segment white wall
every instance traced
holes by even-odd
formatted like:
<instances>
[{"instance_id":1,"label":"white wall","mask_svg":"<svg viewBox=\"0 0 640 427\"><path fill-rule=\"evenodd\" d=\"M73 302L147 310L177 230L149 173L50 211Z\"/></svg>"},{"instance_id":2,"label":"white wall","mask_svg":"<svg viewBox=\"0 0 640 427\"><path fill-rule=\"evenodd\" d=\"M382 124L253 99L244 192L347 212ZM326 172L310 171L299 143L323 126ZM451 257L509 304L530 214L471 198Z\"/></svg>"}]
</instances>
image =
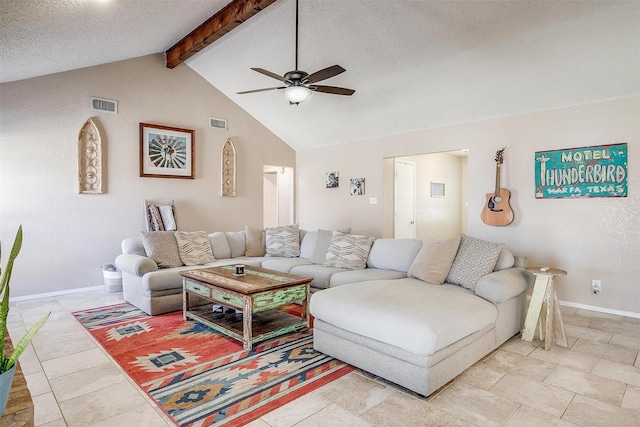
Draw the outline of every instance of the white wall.
<instances>
[{"instance_id":1,"label":"white wall","mask_svg":"<svg viewBox=\"0 0 640 427\"><path fill-rule=\"evenodd\" d=\"M179 228L186 230L242 230L245 224L261 227L263 164L295 166L295 154L292 149L188 67L182 66L170 71L164 67L163 54L144 57L0 85L0 233L3 251L3 266L19 223L24 227L24 246L13 273L12 297L102 285L101 264L113 262L119 251L121 240L144 229L143 200L164 201L175 199ZM153 123L195 130L196 180L139 177L139 122ZM88 117L93 117L103 137L104 195L77 195L76 137L81 127ZM220 150L227 137L232 137L238 156L238 197L222 198L220 194ZM99 114L90 110L90 96L119 100L118 115ZM228 131L209 129L207 120L210 116L228 119Z\"/></svg>"},{"instance_id":2,"label":"white wall","mask_svg":"<svg viewBox=\"0 0 640 427\"><path fill-rule=\"evenodd\" d=\"M466 171L468 175L468 235L504 243L516 254L526 256L528 266L546 265L568 270L568 276L558 279L560 299L576 303L636 313L640 313L640 170L638 163L640 155L640 96L616 100L432 129L297 152L298 182L298 213L301 227L311 229L353 227L353 233L383 236L383 197L389 197L389 189L383 186L383 158L462 149L469 149ZM534 199L534 152L538 151L617 143L628 142L628 198L558 199ZM506 146L501 185L511 190L515 221L507 227L490 227L481 222L480 215L487 193L493 191L495 183L495 151ZM341 181L354 177L366 177L366 197L350 197L347 186L342 185L338 191L324 190L324 178L327 171L340 171ZM601 279L603 288L599 295L591 294L591 278ZM369 197L378 197L379 203L375 205L368 204Z\"/></svg>"}]
</instances>

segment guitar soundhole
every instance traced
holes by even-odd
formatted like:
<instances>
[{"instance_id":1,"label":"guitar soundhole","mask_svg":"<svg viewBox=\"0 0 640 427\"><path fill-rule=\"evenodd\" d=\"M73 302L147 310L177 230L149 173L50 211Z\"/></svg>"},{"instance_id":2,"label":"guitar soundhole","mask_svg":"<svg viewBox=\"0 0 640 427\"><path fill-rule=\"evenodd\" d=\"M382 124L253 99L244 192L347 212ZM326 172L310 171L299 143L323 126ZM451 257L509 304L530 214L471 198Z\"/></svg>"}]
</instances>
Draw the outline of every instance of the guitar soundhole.
<instances>
[{"instance_id":1,"label":"guitar soundhole","mask_svg":"<svg viewBox=\"0 0 640 427\"><path fill-rule=\"evenodd\" d=\"M493 199L494 202L497 203L501 203L502 201L502 197L500 196L494 196Z\"/></svg>"}]
</instances>

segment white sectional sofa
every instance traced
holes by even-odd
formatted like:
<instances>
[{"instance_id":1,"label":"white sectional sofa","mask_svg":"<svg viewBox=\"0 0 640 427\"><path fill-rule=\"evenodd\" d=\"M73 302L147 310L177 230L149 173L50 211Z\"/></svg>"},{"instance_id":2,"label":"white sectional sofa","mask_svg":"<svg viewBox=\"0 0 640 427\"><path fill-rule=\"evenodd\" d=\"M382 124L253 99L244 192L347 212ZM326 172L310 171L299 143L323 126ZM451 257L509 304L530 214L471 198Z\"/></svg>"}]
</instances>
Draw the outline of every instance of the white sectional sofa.
<instances>
[{"instance_id":1,"label":"white sectional sofa","mask_svg":"<svg viewBox=\"0 0 640 427\"><path fill-rule=\"evenodd\" d=\"M482 256L460 246L452 266L450 261L443 274L439 265L428 267L424 273L416 273L416 265L433 253L434 242L428 244L416 239L376 239L371 246L363 269L347 269L323 265L332 241L332 232L323 230L299 233L299 257L246 256L249 245L247 231L210 233L208 237L215 260L200 266L185 266L162 268L146 254L141 238L127 238L122 243L122 254L117 257L116 265L122 271L124 298L152 316L182 309L182 278L180 271L202 267L238 264L253 265L284 272L312 277L311 288L310 312L314 319L314 348L423 395L429 395L520 331L523 323L526 294L530 281L523 269L513 267L513 256L505 249L493 247L495 267L473 280L472 286L446 283L457 280L454 270L461 276L468 275L467 266ZM478 240L463 235L463 243Z\"/></svg>"},{"instance_id":2,"label":"white sectional sofa","mask_svg":"<svg viewBox=\"0 0 640 427\"><path fill-rule=\"evenodd\" d=\"M379 239L373 242L367 261L367 268L362 270L349 270L342 268L327 267L322 265L329 245L326 241L328 232L323 230L307 232L301 229L299 233L300 257L246 256L246 231L230 232L217 232L209 234L209 239L215 261L204 264L200 267L211 267L238 264L260 266L270 269L315 278L311 283L312 292L334 286L367 280L406 278L409 267L423 244L419 239ZM122 253L116 259L116 266L122 271L124 299L152 316L182 309L182 277L178 272L199 267L200 266L181 266L161 269L154 260L147 256L141 237L132 237L122 241ZM313 255L318 244L322 246L321 253ZM318 242L319 237L326 243Z\"/></svg>"}]
</instances>

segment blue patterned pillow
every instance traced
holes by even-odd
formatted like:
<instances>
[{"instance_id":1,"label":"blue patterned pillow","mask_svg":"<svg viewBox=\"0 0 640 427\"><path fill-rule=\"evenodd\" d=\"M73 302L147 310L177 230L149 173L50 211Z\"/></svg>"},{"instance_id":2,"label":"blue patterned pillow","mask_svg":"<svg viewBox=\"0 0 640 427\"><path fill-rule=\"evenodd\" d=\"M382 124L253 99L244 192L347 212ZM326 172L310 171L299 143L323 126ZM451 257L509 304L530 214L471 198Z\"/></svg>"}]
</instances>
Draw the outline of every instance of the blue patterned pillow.
<instances>
[{"instance_id":1,"label":"blue patterned pillow","mask_svg":"<svg viewBox=\"0 0 640 427\"><path fill-rule=\"evenodd\" d=\"M489 242L462 234L459 248L448 275L446 279L446 283L457 284L467 289L474 290L477 282L481 277L494 271L497 261L505 244L500 244Z\"/></svg>"},{"instance_id":2,"label":"blue patterned pillow","mask_svg":"<svg viewBox=\"0 0 640 427\"><path fill-rule=\"evenodd\" d=\"M364 269L365 267L374 238L367 236L347 234L337 231L333 231L331 242L323 266L349 269L350 270Z\"/></svg>"}]
</instances>

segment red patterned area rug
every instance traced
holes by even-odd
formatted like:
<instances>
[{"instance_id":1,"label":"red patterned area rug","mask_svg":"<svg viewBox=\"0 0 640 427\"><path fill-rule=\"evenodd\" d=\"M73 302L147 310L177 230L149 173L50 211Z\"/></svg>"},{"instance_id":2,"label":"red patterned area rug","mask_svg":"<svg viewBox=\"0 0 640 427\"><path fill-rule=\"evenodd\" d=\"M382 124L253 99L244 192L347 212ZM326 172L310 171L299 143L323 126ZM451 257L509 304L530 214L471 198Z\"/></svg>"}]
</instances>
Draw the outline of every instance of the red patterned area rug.
<instances>
[{"instance_id":1,"label":"red patterned area rug","mask_svg":"<svg viewBox=\"0 0 640 427\"><path fill-rule=\"evenodd\" d=\"M251 351L244 350L241 343L196 322L183 320L181 311L159 316L150 316L131 305L127 303L75 312L74 316L125 371L179 426L204 426L213 425L238 426L243 425L353 370L351 366L312 349L312 330L304 330L255 345ZM299 309L296 305L289 310Z\"/></svg>"}]
</instances>

